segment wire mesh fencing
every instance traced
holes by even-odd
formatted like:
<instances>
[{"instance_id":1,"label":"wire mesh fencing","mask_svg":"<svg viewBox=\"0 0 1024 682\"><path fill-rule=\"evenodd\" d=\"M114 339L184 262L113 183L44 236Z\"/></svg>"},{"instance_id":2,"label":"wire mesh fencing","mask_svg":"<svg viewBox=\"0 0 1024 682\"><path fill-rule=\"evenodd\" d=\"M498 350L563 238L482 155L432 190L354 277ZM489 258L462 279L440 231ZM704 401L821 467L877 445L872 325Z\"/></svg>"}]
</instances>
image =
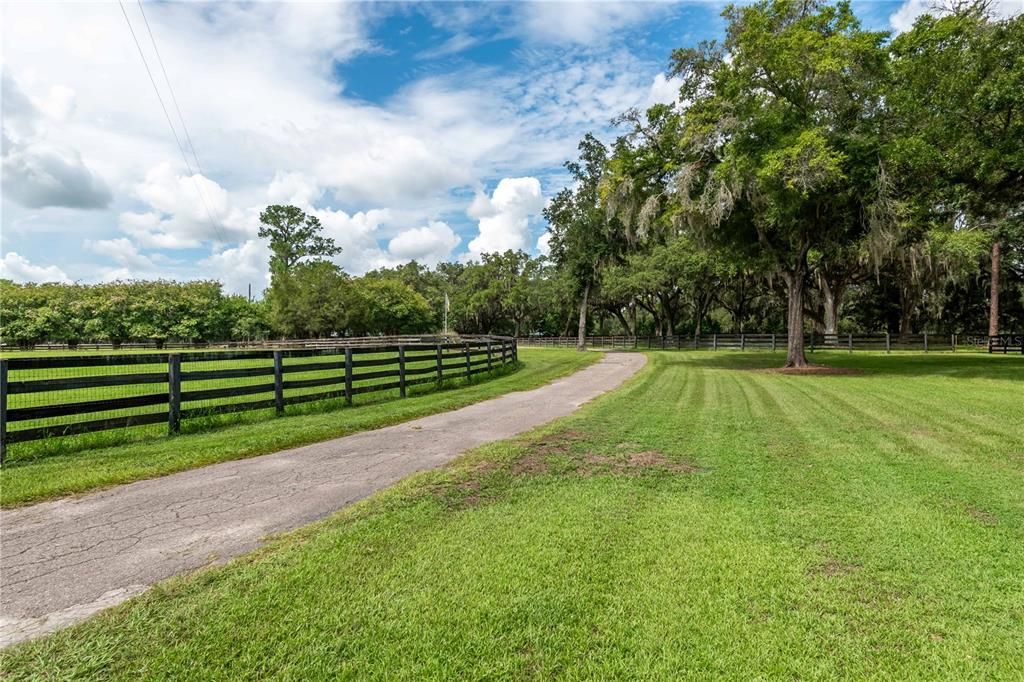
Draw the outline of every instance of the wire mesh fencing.
<instances>
[{"instance_id":1,"label":"wire mesh fencing","mask_svg":"<svg viewBox=\"0 0 1024 682\"><path fill-rule=\"evenodd\" d=\"M271 414L324 409L353 403L354 396L376 394L366 402L403 397L514 364L518 359L516 340L505 337L485 337L425 344L418 336L409 343L376 346L365 344L343 347L86 355L49 355L0 359L0 463L10 448L19 450L18 457L69 451L169 433L191 432L241 419L261 410Z\"/></svg>"}]
</instances>

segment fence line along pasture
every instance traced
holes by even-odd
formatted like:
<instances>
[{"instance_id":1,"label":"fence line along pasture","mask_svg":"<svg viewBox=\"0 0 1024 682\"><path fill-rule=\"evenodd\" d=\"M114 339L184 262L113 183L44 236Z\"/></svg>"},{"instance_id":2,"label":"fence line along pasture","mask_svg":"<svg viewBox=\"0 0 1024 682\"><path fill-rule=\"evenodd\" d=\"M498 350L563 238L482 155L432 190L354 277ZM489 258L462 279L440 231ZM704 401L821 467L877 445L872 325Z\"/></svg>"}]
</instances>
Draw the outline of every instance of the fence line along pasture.
<instances>
[{"instance_id":1,"label":"fence line along pasture","mask_svg":"<svg viewBox=\"0 0 1024 682\"><path fill-rule=\"evenodd\" d=\"M889 352L898 351L941 351L954 352L959 349L986 350L990 353L1024 353L1024 335L1009 334L994 336L975 334L922 334L900 336L888 334L861 335L849 334L805 334L805 348L812 352L816 349ZM787 334L717 334L651 336L586 336L586 346L597 349L694 350L786 350L788 346ZM555 337L522 337L518 339L520 345L534 347L575 347L578 341L575 336Z\"/></svg>"},{"instance_id":2,"label":"fence line along pasture","mask_svg":"<svg viewBox=\"0 0 1024 682\"><path fill-rule=\"evenodd\" d=\"M207 416L264 409L283 414L287 406L317 401L342 399L350 405L355 395L393 390L402 398L410 387L459 378L469 378L518 361L516 339L493 336L427 341L426 337L390 338L388 344L361 343L318 348L294 347L270 349L100 355L76 355L0 358L0 463L9 444L147 425L166 424L169 434L179 433L183 421Z\"/></svg>"}]
</instances>

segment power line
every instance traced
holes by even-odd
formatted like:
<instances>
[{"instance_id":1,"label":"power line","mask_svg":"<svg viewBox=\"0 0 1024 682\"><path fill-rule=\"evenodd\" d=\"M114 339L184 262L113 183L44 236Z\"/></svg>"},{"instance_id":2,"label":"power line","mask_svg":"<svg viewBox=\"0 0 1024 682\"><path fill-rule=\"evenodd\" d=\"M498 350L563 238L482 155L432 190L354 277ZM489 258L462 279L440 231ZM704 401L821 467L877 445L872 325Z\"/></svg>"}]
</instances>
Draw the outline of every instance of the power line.
<instances>
[{"instance_id":1,"label":"power line","mask_svg":"<svg viewBox=\"0 0 1024 682\"><path fill-rule=\"evenodd\" d=\"M118 0L122 12L145 69L152 85L183 160L211 225L221 242L226 243L222 233L213 217L185 151L156 82L126 11L122 0ZM152 40L152 33L149 34ZM154 50L156 45L154 40ZM173 99L173 90L171 94Z\"/></svg>"},{"instance_id":2,"label":"power line","mask_svg":"<svg viewBox=\"0 0 1024 682\"><path fill-rule=\"evenodd\" d=\"M139 8L156 55L166 84L171 96L172 101L185 135L186 140L200 174L205 175L199 160L189 132L176 98L173 88L171 84L160 53L158 47L144 11L142 0L137 0Z\"/></svg>"}]
</instances>

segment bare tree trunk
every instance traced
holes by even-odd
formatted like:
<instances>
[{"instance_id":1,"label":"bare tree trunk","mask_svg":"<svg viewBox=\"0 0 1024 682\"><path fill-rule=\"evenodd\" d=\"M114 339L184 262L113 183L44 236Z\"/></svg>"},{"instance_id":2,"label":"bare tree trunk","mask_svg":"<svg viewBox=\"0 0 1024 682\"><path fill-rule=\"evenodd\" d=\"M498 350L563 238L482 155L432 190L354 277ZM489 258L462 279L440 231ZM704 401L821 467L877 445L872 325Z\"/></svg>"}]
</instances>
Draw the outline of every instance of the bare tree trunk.
<instances>
[{"instance_id":1,"label":"bare tree trunk","mask_svg":"<svg viewBox=\"0 0 1024 682\"><path fill-rule=\"evenodd\" d=\"M590 288L589 282L585 287L582 296L579 311L579 318L577 344L577 351L584 351L586 347L587 314L588 310L588 300Z\"/></svg>"},{"instance_id":2,"label":"bare tree trunk","mask_svg":"<svg viewBox=\"0 0 1024 682\"><path fill-rule=\"evenodd\" d=\"M989 336L994 336L998 335L1000 330L999 315L999 287L1001 256L1001 243L997 240L993 242L991 249L991 280L990 289Z\"/></svg>"},{"instance_id":3,"label":"bare tree trunk","mask_svg":"<svg viewBox=\"0 0 1024 682\"><path fill-rule=\"evenodd\" d=\"M788 291L787 323L788 349L785 367L790 368L806 367L808 363L804 351L804 315L803 304L804 282L804 271L799 268L795 271L790 271L784 275Z\"/></svg>"}]
</instances>

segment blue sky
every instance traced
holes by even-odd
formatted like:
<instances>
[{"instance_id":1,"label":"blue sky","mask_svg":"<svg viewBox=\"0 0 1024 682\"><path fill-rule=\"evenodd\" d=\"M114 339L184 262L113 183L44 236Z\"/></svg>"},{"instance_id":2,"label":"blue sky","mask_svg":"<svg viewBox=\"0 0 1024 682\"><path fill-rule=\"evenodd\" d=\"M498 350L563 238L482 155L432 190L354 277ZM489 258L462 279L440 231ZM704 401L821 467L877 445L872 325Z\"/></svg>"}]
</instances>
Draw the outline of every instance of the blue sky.
<instances>
[{"instance_id":1,"label":"blue sky","mask_svg":"<svg viewBox=\"0 0 1024 682\"><path fill-rule=\"evenodd\" d=\"M610 138L609 120L624 109L673 100L676 85L664 74L671 49L722 36L721 2L340 3L163 3L126 4L104 2L80 4L3 4L3 183L0 275L22 281L100 281L121 278L217 278L231 291L260 290L267 284L266 248L256 236L259 210L270 203L293 203L315 213L344 250L336 262L354 274L414 258L430 264L508 248L544 251L542 205L566 181L561 166L587 130ZM928 5L922 0L854 3L867 27L902 29ZM148 65L172 122L168 124L144 65Z\"/></svg>"}]
</instances>

